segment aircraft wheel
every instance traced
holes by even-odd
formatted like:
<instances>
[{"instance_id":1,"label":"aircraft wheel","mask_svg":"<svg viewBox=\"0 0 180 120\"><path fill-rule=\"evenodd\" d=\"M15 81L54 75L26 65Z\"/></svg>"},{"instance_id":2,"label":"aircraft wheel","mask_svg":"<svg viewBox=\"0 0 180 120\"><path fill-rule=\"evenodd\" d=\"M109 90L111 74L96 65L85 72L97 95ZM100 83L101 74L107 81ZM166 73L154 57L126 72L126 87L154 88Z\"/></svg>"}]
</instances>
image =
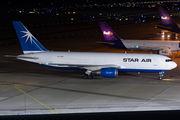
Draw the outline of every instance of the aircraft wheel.
<instances>
[{"instance_id":1,"label":"aircraft wheel","mask_svg":"<svg viewBox=\"0 0 180 120\"><path fill-rule=\"evenodd\" d=\"M83 77L84 79L88 79L89 77L86 73Z\"/></svg>"},{"instance_id":2,"label":"aircraft wheel","mask_svg":"<svg viewBox=\"0 0 180 120\"><path fill-rule=\"evenodd\" d=\"M164 72L159 72L159 80L163 80L162 79L164 75Z\"/></svg>"},{"instance_id":3,"label":"aircraft wheel","mask_svg":"<svg viewBox=\"0 0 180 120\"><path fill-rule=\"evenodd\" d=\"M162 73L159 77L159 80L162 80L163 76L163 75Z\"/></svg>"},{"instance_id":4,"label":"aircraft wheel","mask_svg":"<svg viewBox=\"0 0 180 120\"><path fill-rule=\"evenodd\" d=\"M89 77L88 75L89 79L93 79L93 75L89 75Z\"/></svg>"},{"instance_id":5,"label":"aircraft wheel","mask_svg":"<svg viewBox=\"0 0 180 120\"><path fill-rule=\"evenodd\" d=\"M159 80L162 80L162 77L159 77Z\"/></svg>"}]
</instances>

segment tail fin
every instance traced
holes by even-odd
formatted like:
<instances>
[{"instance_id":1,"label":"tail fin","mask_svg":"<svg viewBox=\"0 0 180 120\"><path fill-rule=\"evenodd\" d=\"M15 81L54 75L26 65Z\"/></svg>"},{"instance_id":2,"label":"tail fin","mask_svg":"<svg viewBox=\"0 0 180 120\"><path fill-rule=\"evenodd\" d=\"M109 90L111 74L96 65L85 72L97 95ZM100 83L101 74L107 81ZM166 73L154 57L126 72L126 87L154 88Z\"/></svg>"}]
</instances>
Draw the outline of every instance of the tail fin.
<instances>
[{"instance_id":1,"label":"tail fin","mask_svg":"<svg viewBox=\"0 0 180 120\"><path fill-rule=\"evenodd\" d=\"M171 27L167 29L169 29L169 31L177 32L180 32L180 30L178 26L175 22L164 9L160 6L157 7L161 20L163 25L167 27Z\"/></svg>"},{"instance_id":2,"label":"tail fin","mask_svg":"<svg viewBox=\"0 0 180 120\"><path fill-rule=\"evenodd\" d=\"M127 49L126 48L123 43L121 39L122 38L117 37L119 36L117 35L116 34L105 22L100 21L99 23L104 37L106 42L110 42L114 44L113 46L116 47L123 49Z\"/></svg>"},{"instance_id":3,"label":"tail fin","mask_svg":"<svg viewBox=\"0 0 180 120\"><path fill-rule=\"evenodd\" d=\"M100 21L99 23L104 37L106 41L112 41L117 40L121 40L111 28L104 22Z\"/></svg>"},{"instance_id":4,"label":"tail fin","mask_svg":"<svg viewBox=\"0 0 180 120\"><path fill-rule=\"evenodd\" d=\"M20 21L13 21L13 24L19 40L24 54L28 53L32 53L39 52L48 51L48 50L44 48L38 40L32 35Z\"/></svg>"}]
</instances>

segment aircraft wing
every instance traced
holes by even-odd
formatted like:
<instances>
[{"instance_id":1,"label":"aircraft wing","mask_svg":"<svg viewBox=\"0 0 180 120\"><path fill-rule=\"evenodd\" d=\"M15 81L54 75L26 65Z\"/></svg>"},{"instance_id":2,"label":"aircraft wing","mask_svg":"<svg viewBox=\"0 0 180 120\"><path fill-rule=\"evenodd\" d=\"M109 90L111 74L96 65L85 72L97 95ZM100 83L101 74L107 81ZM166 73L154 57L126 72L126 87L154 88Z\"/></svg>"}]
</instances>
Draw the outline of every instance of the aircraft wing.
<instances>
[{"instance_id":1,"label":"aircraft wing","mask_svg":"<svg viewBox=\"0 0 180 120\"><path fill-rule=\"evenodd\" d=\"M47 64L50 65L61 66L74 67L82 68L89 69L98 70L104 68L119 68L121 67L113 64L99 65L92 65L88 64L90 65L84 64L66 64L52 63Z\"/></svg>"},{"instance_id":2,"label":"aircraft wing","mask_svg":"<svg viewBox=\"0 0 180 120\"><path fill-rule=\"evenodd\" d=\"M172 51L167 47L149 47L143 46L139 46L140 50L141 49L154 50L167 50Z\"/></svg>"}]
</instances>

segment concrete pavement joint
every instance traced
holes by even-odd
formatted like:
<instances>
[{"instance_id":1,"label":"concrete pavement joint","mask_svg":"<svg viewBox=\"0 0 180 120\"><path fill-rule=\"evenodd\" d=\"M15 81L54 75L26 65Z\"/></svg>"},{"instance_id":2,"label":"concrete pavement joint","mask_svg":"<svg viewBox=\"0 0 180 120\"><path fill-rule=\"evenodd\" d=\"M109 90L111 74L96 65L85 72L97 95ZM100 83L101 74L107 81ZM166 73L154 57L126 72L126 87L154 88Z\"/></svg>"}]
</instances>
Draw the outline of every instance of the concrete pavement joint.
<instances>
[{"instance_id":1,"label":"concrete pavement joint","mask_svg":"<svg viewBox=\"0 0 180 120\"><path fill-rule=\"evenodd\" d=\"M57 112L44 104L33 97L28 94L22 90L15 86L14 86L16 89L20 91L34 100L44 106L57 114L59 114Z\"/></svg>"}]
</instances>

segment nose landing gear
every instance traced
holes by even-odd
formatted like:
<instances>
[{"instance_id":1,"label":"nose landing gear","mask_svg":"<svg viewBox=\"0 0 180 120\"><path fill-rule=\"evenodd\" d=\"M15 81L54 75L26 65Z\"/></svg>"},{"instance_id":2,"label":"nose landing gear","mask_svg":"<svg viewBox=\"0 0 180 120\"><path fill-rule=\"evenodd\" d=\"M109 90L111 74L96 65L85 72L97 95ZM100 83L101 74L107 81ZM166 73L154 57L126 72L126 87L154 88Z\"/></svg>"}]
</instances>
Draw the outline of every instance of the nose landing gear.
<instances>
[{"instance_id":1,"label":"nose landing gear","mask_svg":"<svg viewBox=\"0 0 180 120\"><path fill-rule=\"evenodd\" d=\"M163 75L164 77L164 72L162 71L163 72L159 72L159 80L162 80Z\"/></svg>"}]
</instances>

